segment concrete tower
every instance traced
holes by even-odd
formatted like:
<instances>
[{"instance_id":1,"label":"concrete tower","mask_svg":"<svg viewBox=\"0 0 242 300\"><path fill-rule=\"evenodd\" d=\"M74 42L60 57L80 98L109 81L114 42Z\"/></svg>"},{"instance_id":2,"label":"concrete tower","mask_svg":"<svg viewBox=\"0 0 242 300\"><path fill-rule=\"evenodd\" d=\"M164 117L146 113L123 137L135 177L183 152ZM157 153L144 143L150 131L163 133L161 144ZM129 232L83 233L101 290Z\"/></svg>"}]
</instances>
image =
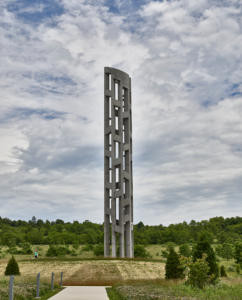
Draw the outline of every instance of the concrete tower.
<instances>
[{"instance_id":1,"label":"concrete tower","mask_svg":"<svg viewBox=\"0 0 242 300\"><path fill-rule=\"evenodd\" d=\"M132 162L132 121L131 98L131 79L127 73L113 68L105 67L104 70L104 253L105 257L110 256L110 243L112 246L112 257L116 257L117 237L119 238L119 256L131 258L134 256L133 229L133 185ZM111 235L110 232L110 224L111 226Z\"/></svg>"}]
</instances>

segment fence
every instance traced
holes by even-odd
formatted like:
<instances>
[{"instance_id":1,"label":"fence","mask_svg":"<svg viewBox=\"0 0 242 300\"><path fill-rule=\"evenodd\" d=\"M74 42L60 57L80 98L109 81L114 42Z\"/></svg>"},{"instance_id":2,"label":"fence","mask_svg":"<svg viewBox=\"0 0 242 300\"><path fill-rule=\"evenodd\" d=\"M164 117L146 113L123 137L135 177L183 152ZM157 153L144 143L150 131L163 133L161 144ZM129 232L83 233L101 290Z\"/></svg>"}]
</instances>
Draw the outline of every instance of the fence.
<instances>
[{"instance_id":1,"label":"fence","mask_svg":"<svg viewBox=\"0 0 242 300\"><path fill-rule=\"evenodd\" d=\"M13 295L14 297L13 289L14 291L14 275L12 275L11 277L10 275L9 286L9 300L13 300L14 299ZM41 297L39 297L40 289L40 271L37 275L37 280L36 295L35 299L41 299ZM54 291L54 272L52 272L51 279L51 291ZM61 272L61 276L60 285L62 287L63 272Z\"/></svg>"}]
</instances>

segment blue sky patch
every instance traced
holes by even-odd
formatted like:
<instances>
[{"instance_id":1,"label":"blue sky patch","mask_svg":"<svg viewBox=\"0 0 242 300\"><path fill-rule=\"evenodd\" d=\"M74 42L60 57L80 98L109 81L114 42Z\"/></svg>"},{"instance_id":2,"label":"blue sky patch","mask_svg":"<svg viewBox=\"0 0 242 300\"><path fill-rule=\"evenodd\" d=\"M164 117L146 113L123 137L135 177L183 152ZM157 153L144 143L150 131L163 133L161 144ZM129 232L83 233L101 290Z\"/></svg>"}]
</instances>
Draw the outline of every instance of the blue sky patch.
<instances>
[{"instance_id":1,"label":"blue sky patch","mask_svg":"<svg viewBox=\"0 0 242 300\"><path fill-rule=\"evenodd\" d=\"M7 6L7 9L11 12L15 13L19 18L24 19L25 22L30 23L34 23L38 24L42 22L44 20L42 19L51 18L60 15L64 13L64 10L62 6L58 3L54 1L50 1L44 0L40 1L36 0L26 0L24 1L12 3ZM51 22L54 22L53 18Z\"/></svg>"}]
</instances>

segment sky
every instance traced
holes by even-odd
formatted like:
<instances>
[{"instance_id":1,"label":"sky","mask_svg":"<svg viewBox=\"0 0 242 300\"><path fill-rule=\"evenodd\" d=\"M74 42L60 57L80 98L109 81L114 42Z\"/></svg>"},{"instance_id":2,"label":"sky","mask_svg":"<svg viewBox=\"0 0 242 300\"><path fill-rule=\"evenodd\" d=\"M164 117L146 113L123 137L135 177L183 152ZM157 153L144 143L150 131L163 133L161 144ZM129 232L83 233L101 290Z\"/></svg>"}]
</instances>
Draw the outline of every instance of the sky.
<instances>
[{"instance_id":1,"label":"sky","mask_svg":"<svg viewBox=\"0 0 242 300\"><path fill-rule=\"evenodd\" d=\"M103 92L104 66L117 68L129 74L132 79L133 146L134 224L141 221L145 224L154 225L205 220L216 216L231 217L241 215L242 179L242 0L173 0L167 1L131 0L0 0L0 216L16 220L30 220L34 215L38 219L51 220L103 222L103 164L103 109L104 105Z\"/></svg>"}]
</instances>

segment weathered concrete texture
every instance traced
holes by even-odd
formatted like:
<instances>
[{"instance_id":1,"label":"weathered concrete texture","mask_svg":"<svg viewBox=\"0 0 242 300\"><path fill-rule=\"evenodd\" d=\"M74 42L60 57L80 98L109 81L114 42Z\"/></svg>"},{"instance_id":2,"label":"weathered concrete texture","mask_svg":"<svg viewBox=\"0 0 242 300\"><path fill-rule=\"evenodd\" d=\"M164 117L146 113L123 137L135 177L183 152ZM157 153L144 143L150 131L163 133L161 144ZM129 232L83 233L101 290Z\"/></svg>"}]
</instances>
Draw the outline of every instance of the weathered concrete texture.
<instances>
[{"instance_id":1,"label":"weathered concrete texture","mask_svg":"<svg viewBox=\"0 0 242 300\"><path fill-rule=\"evenodd\" d=\"M132 121L131 98L131 79L127 73L113 68L105 67L104 70L104 254L106 257L110 256L110 223L111 225L111 235L112 257L116 257L116 253L117 243L116 238L118 235L119 241L119 256L132 258L134 256L133 237L133 185L132 162Z\"/></svg>"},{"instance_id":2,"label":"weathered concrete texture","mask_svg":"<svg viewBox=\"0 0 242 300\"><path fill-rule=\"evenodd\" d=\"M57 300L103 300L107 300L109 299L107 295L105 287L101 287L83 286L68 286L70 287L66 287L63 291L48 299Z\"/></svg>"}]
</instances>

